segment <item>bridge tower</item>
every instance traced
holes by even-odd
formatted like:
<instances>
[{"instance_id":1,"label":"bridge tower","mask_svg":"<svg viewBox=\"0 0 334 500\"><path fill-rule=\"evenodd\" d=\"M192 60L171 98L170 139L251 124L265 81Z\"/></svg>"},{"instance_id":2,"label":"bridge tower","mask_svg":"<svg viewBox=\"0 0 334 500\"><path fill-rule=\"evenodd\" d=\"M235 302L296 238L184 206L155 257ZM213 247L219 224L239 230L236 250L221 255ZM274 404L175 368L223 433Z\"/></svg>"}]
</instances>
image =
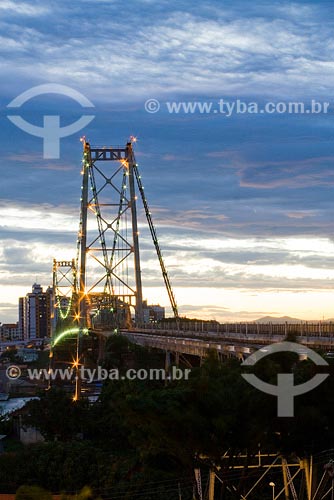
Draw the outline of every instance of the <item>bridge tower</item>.
<instances>
[{"instance_id":1,"label":"bridge tower","mask_svg":"<svg viewBox=\"0 0 334 500\"><path fill-rule=\"evenodd\" d=\"M83 144L81 208L77 258L79 301L78 315L80 316L80 326L115 325L126 326L131 320L130 310L134 308L136 324L141 325L143 321L142 288L137 215L135 185L135 161L132 144L128 143L125 147L107 148L92 147L84 139Z\"/></svg>"},{"instance_id":2,"label":"bridge tower","mask_svg":"<svg viewBox=\"0 0 334 500\"><path fill-rule=\"evenodd\" d=\"M75 259L58 261L54 258L53 263L53 289L51 309L51 337L52 335L51 347L49 357L49 368L53 369L56 361L54 357L54 341L59 333L60 335L66 328L70 329L76 320L76 307L77 276Z\"/></svg>"},{"instance_id":3,"label":"bridge tower","mask_svg":"<svg viewBox=\"0 0 334 500\"><path fill-rule=\"evenodd\" d=\"M174 315L178 319L178 312L175 299L159 245L156 232L135 158L132 141L123 146L107 147L94 147L83 138L82 178L80 224L77 245L78 301L77 318L79 318L79 328L130 327L132 314L134 311L136 327L144 323L141 268L139 242L139 231L137 215L137 200L139 194L141 199L166 288Z\"/></svg>"},{"instance_id":4,"label":"bridge tower","mask_svg":"<svg viewBox=\"0 0 334 500\"><path fill-rule=\"evenodd\" d=\"M76 268L75 259L68 261L58 261L54 258L53 265L53 304L51 317L52 337L60 325L63 327L63 322L72 322L75 311L75 294L77 289L76 274Z\"/></svg>"},{"instance_id":5,"label":"bridge tower","mask_svg":"<svg viewBox=\"0 0 334 500\"><path fill-rule=\"evenodd\" d=\"M61 292L61 284L70 285L70 274L73 282L72 304L63 311L61 305L66 303L67 291L63 293L63 303L59 299L56 304L61 316L71 314L72 326L70 333L77 332L77 347L76 358L73 364L78 370L82 362L83 338L91 330L116 330L131 327L133 314L135 318L135 325L140 326L144 324L142 283L139 240L139 225L137 215L137 198L141 199L149 229L159 262L164 282L175 318L178 319L178 311L175 299L159 245L157 235L135 158L132 141L123 146L109 147L92 146L83 137L82 178L80 219L75 262L54 263L54 288ZM77 382L75 400L80 396L80 382ZM60 282L57 277L60 270Z\"/></svg>"},{"instance_id":6,"label":"bridge tower","mask_svg":"<svg viewBox=\"0 0 334 500\"><path fill-rule=\"evenodd\" d=\"M141 197L147 221L160 264L163 277L174 315L178 318L178 310L168 275L165 267L148 204L135 158L132 142L128 142L124 147L93 147L83 138L82 183L80 222L77 251L78 292L79 302L77 314L80 319L79 326L84 327L111 325L126 327L131 325L131 309L135 311L135 322L137 326L143 325L143 304L138 222L137 217L137 198L136 187Z\"/></svg>"}]
</instances>

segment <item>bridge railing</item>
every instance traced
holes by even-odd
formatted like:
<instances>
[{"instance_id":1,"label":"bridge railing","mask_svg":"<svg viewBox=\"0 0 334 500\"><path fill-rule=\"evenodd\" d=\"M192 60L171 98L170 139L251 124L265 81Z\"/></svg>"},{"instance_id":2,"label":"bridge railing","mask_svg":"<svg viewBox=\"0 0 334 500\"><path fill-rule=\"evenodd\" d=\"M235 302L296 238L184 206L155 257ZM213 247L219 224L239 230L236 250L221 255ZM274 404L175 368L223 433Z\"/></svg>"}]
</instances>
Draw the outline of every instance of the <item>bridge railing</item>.
<instances>
[{"instance_id":1,"label":"bridge railing","mask_svg":"<svg viewBox=\"0 0 334 500\"><path fill-rule=\"evenodd\" d=\"M330 337L334 336L334 322L322 322L282 323L249 323L245 322L235 323L225 323L198 321L181 321L177 322L171 321L164 321L157 323L146 324L143 329L150 331L173 331L188 332L200 334L219 334L225 336L240 335L251 336L256 335L260 337L265 336L282 336L286 337L292 335L306 337L313 336L326 337Z\"/></svg>"}]
</instances>

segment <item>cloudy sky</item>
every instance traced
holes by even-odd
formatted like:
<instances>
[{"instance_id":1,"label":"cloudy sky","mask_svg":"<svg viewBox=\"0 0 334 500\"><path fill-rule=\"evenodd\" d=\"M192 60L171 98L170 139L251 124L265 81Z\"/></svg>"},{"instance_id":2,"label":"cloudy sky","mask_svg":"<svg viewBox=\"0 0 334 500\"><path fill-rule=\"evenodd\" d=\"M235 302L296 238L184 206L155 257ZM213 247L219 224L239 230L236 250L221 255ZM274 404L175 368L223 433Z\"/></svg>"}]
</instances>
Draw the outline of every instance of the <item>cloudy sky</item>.
<instances>
[{"instance_id":1,"label":"cloudy sky","mask_svg":"<svg viewBox=\"0 0 334 500\"><path fill-rule=\"evenodd\" d=\"M334 6L332 1L285 1L210 0L204 3L181 0L134 0L125 4L119 0L27 1L0 0L1 127L0 250L0 322L17 320L17 297L28 292L35 280L45 286L52 283L52 258L74 258L79 219L81 152L80 136L84 133L93 145L125 145L130 135L137 135L136 156L181 314L229 321L250 320L269 314L275 316L288 315L305 319L334 317L334 168L334 59ZM95 114L94 120L82 130L60 140L60 158L43 158L43 140L17 128L7 116L17 115L40 128L46 115L59 115L62 128L76 121L83 114ZM140 210L144 295L151 301L168 305L153 249ZM33 97L19 108L7 107L20 93L44 84L65 85L89 99L95 108L84 109L68 95L47 94ZM262 112L267 103L282 103L280 110L291 102L304 103L306 113ZM170 112L172 103L212 103L209 112L179 110ZM236 107L229 117L218 104L220 100ZM237 114L237 101L255 105Z\"/></svg>"}]
</instances>

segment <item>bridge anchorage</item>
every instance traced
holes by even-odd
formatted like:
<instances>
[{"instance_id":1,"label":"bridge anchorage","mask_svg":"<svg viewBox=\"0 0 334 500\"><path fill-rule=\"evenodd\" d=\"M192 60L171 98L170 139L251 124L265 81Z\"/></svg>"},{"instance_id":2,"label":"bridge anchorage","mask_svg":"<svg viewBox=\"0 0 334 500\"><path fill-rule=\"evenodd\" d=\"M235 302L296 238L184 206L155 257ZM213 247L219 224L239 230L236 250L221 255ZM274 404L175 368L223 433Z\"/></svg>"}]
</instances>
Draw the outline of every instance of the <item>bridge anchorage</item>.
<instances>
[{"instance_id":1,"label":"bridge anchorage","mask_svg":"<svg viewBox=\"0 0 334 500\"><path fill-rule=\"evenodd\" d=\"M78 369L84 362L84 336L91 331L96 333L107 330L129 329L134 326L141 327L144 323L142 282L137 211L137 200L139 195L142 202L151 236L159 262L164 282L174 316L178 321L178 309L168 274L166 269L136 160L132 142L128 142L125 146L107 147L94 147L82 137L83 148L80 222L77 243L77 255L74 261L54 261L53 274L55 317L53 321L54 327L52 357L60 338L69 337L76 350L72 365ZM77 376L75 399L80 396L80 382Z\"/></svg>"}]
</instances>

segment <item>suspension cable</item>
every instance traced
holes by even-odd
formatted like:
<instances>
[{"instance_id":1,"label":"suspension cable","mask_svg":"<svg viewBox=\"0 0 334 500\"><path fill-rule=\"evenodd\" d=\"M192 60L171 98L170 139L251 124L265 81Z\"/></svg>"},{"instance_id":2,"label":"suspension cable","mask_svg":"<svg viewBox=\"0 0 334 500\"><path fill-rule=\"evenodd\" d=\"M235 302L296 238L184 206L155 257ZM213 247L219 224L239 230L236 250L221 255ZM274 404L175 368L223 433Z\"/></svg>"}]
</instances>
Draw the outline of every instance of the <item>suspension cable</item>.
<instances>
[{"instance_id":1,"label":"suspension cable","mask_svg":"<svg viewBox=\"0 0 334 500\"><path fill-rule=\"evenodd\" d=\"M178 319L179 315L176 300L172 288L171 284L164 262L163 258L158 241L156 230L154 225L149 207L145 195L144 190L138 168L136 162L133 167L138 186L141 196L152 238L154 244L161 268L162 274L169 298L170 302L175 318Z\"/></svg>"}]
</instances>

